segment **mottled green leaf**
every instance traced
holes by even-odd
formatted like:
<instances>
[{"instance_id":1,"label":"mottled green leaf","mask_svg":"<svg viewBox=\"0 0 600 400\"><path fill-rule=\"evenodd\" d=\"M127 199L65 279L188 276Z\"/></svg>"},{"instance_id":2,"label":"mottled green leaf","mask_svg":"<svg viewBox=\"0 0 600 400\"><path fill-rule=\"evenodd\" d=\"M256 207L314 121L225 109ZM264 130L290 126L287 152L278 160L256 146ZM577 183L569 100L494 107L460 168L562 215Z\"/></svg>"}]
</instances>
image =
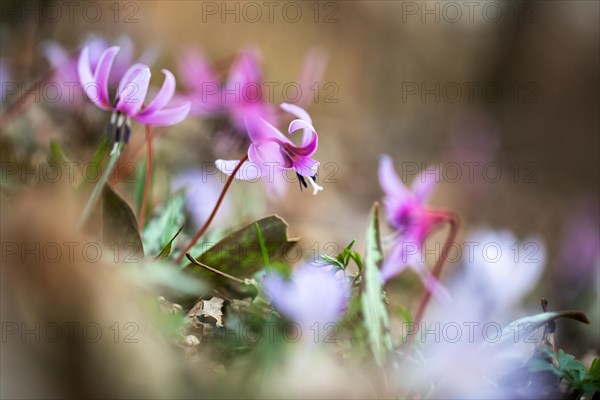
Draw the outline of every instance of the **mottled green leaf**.
<instances>
[{"instance_id":1,"label":"mottled green leaf","mask_svg":"<svg viewBox=\"0 0 600 400\"><path fill-rule=\"evenodd\" d=\"M522 318L514 321L507 325L507 327L503 329L501 340L498 342L514 339L514 337L526 337L530 334L532 329L538 329L548 323L557 319L564 318L576 320L584 323L589 324L590 322L585 313L579 311L567 310L568 311L548 312L542 313Z\"/></svg>"},{"instance_id":2,"label":"mottled green leaf","mask_svg":"<svg viewBox=\"0 0 600 400\"><path fill-rule=\"evenodd\" d=\"M185 222L185 193L181 191L173 196L156 214L156 216L149 221L144 228L142 235L144 246L147 254L158 254L170 244L174 244L173 240L181 227Z\"/></svg>"},{"instance_id":3,"label":"mottled green leaf","mask_svg":"<svg viewBox=\"0 0 600 400\"><path fill-rule=\"evenodd\" d=\"M365 327L368 333L368 341L375 359L378 365L383 365L387 352L392 349L392 344L389 319L384 301L383 284L379 268L383 258L380 239L378 210L380 206L376 202L372 207L366 239L366 251L364 263L364 268L362 272L362 283L361 308Z\"/></svg>"},{"instance_id":4,"label":"mottled green leaf","mask_svg":"<svg viewBox=\"0 0 600 400\"><path fill-rule=\"evenodd\" d=\"M103 190L102 200L103 208L103 237L104 243L111 247L118 244L119 252L123 257L119 256L119 261L128 262L132 262L141 261L140 255L143 258L144 250L143 245L139 233L136 218L131 208L125 199L113 189L110 185L106 185ZM134 253L137 257L131 257Z\"/></svg>"},{"instance_id":5,"label":"mottled green leaf","mask_svg":"<svg viewBox=\"0 0 600 400\"><path fill-rule=\"evenodd\" d=\"M261 219L227 235L216 243L204 243L205 250L202 254L195 258L202 263L239 278L250 278L254 273L267 266L263 257L256 225L258 225L261 234L268 254L268 260L271 265L285 260L285 256L297 244L297 239L289 239L287 233L288 225L280 217L273 215ZM185 266L185 270L191 271L209 279L218 279L218 277L203 269L190 263Z\"/></svg>"}]
</instances>

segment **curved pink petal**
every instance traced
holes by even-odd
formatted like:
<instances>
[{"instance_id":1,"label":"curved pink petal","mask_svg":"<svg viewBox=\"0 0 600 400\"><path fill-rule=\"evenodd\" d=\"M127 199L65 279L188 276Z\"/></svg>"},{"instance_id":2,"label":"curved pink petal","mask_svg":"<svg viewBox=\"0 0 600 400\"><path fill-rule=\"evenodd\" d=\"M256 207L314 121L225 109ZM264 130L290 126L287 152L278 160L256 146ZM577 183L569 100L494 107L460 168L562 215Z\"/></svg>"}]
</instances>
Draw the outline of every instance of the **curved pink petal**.
<instances>
[{"instance_id":1,"label":"curved pink petal","mask_svg":"<svg viewBox=\"0 0 600 400\"><path fill-rule=\"evenodd\" d=\"M150 113L143 112L133 117L135 120L144 125L165 126L174 125L184 120L188 115L191 108L191 102L187 102L179 106L160 109Z\"/></svg>"},{"instance_id":2,"label":"curved pink petal","mask_svg":"<svg viewBox=\"0 0 600 400\"><path fill-rule=\"evenodd\" d=\"M401 241L397 241L389 254L383 262L381 269L381 276L384 281L388 281L405 270L408 266L407 254L413 252L418 252L418 244Z\"/></svg>"},{"instance_id":3,"label":"curved pink petal","mask_svg":"<svg viewBox=\"0 0 600 400\"><path fill-rule=\"evenodd\" d=\"M288 128L288 133L291 134L296 131L302 129L303 131L302 146L307 146L312 139L312 135L317 133L312 124L304 120L300 119L296 119L291 122Z\"/></svg>"},{"instance_id":4,"label":"curved pink petal","mask_svg":"<svg viewBox=\"0 0 600 400\"><path fill-rule=\"evenodd\" d=\"M262 170L254 163L249 161L245 161L235 175L235 179L242 180L247 180L254 181L258 179L262 176ZM215 166L223 173L230 176L238 165L240 161L238 160L225 160L219 159L215 161Z\"/></svg>"},{"instance_id":5,"label":"curved pink petal","mask_svg":"<svg viewBox=\"0 0 600 400\"><path fill-rule=\"evenodd\" d=\"M127 70L123 75L119 83L117 91L117 101L118 99L118 94L122 92L127 84L131 82L133 78L139 74L143 69L147 68L145 64L136 63L127 69Z\"/></svg>"},{"instance_id":6,"label":"curved pink petal","mask_svg":"<svg viewBox=\"0 0 600 400\"><path fill-rule=\"evenodd\" d=\"M436 185L439 181L439 172L436 170L434 171L426 169L416 176L412 183L412 191L415 197L419 203L423 204L428 200L432 193Z\"/></svg>"},{"instance_id":7,"label":"curved pink petal","mask_svg":"<svg viewBox=\"0 0 600 400\"><path fill-rule=\"evenodd\" d=\"M241 51L236 60L230 69L229 76L226 86L232 89L237 89L244 93L245 85L260 83L262 80L262 75L259 64L257 51L253 49L248 49Z\"/></svg>"},{"instance_id":8,"label":"curved pink petal","mask_svg":"<svg viewBox=\"0 0 600 400\"><path fill-rule=\"evenodd\" d=\"M442 303L445 303L451 300L451 296L448 290L442 285L440 281L435 278L424 263L418 262L417 264L411 265L411 269L413 269L419 276L421 280L427 291L429 291L436 300Z\"/></svg>"},{"instance_id":9,"label":"curved pink petal","mask_svg":"<svg viewBox=\"0 0 600 400\"><path fill-rule=\"evenodd\" d=\"M322 78L327 65L327 57L323 52L318 49L312 49L305 56L298 81L302 90L303 95L298 104L308 106L312 101L312 96L308 95L311 93L311 86L320 82Z\"/></svg>"},{"instance_id":10,"label":"curved pink petal","mask_svg":"<svg viewBox=\"0 0 600 400\"><path fill-rule=\"evenodd\" d=\"M171 72L165 69L161 70L165 76L165 79L161 88L159 92L146 108L144 108L140 114L140 116L150 115L163 108L170 102L173 97L175 93L176 82L175 78Z\"/></svg>"},{"instance_id":11,"label":"curved pink petal","mask_svg":"<svg viewBox=\"0 0 600 400\"><path fill-rule=\"evenodd\" d=\"M289 144L293 146L293 143L275 127L263 119L255 115L249 114L244 117L245 126L250 139L253 143L258 144L268 141L276 141Z\"/></svg>"},{"instance_id":12,"label":"curved pink petal","mask_svg":"<svg viewBox=\"0 0 600 400\"><path fill-rule=\"evenodd\" d=\"M142 106L148 90L151 73L149 68L146 66L139 70L137 74L132 74L130 81L122 80L120 86L122 86L122 90L118 94L118 101L115 108L120 111L122 111L128 115L133 117L137 114Z\"/></svg>"},{"instance_id":13,"label":"curved pink petal","mask_svg":"<svg viewBox=\"0 0 600 400\"><path fill-rule=\"evenodd\" d=\"M98 94L99 98L98 101L105 105L108 109L111 107L108 90L108 82L113 63L117 53L119 52L120 48L116 46L114 46L103 52L99 60L94 74L94 78L99 90Z\"/></svg>"},{"instance_id":14,"label":"curved pink petal","mask_svg":"<svg viewBox=\"0 0 600 400\"><path fill-rule=\"evenodd\" d=\"M265 142L258 145L253 143L249 148L248 154L251 161L263 165L265 169L278 167L279 168L292 168L292 161L288 158L284 157L281 151L280 145L274 142Z\"/></svg>"},{"instance_id":15,"label":"curved pink petal","mask_svg":"<svg viewBox=\"0 0 600 400\"><path fill-rule=\"evenodd\" d=\"M87 97L100 108L107 109L107 105L100 102L100 94L99 96L100 89L94 78L94 75L90 63L90 59L89 48L85 47L80 54L78 64L78 74L80 83Z\"/></svg>"},{"instance_id":16,"label":"curved pink petal","mask_svg":"<svg viewBox=\"0 0 600 400\"><path fill-rule=\"evenodd\" d=\"M380 184L386 195L396 197L399 203L410 196L410 194L406 187L397 174L394 167L393 161L388 155L382 155L380 159L378 174Z\"/></svg>"},{"instance_id":17,"label":"curved pink petal","mask_svg":"<svg viewBox=\"0 0 600 400\"><path fill-rule=\"evenodd\" d=\"M312 158L304 158L299 161L294 163L294 168L297 173L305 177L312 177L317 174L320 163Z\"/></svg>"},{"instance_id":18,"label":"curved pink petal","mask_svg":"<svg viewBox=\"0 0 600 400\"><path fill-rule=\"evenodd\" d=\"M318 147L318 135L314 131L309 142L304 145L301 147L294 147L292 152L296 155L303 157L309 157L315 153Z\"/></svg>"},{"instance_id":19,"label":"curved pink petal","mask_svg":"<svg viewBox=\"0 0 600 400\"><path fill-rule=\"evenodd\" d=\"M209 84L215 88L216 90L219 85L219 80L216 74L201 52L196 50L186 50L180 58L178 63L180 75L179 75L182 79L185 87L197 92L202 93L206 92Z\"/></svg>"},{"instance_id":20,"label":"curved pink petal","mask_svg":"<svg viewBox=\"0 0 600 400\"><path fill-rule=\"evenodd\" d=\"M280 106L283 110L291 114L304 121L308 122L308 124L312 125L312 120L309 114L302 108L294 104L286 103L282 103Z\"/></svg>"}]
</instances>

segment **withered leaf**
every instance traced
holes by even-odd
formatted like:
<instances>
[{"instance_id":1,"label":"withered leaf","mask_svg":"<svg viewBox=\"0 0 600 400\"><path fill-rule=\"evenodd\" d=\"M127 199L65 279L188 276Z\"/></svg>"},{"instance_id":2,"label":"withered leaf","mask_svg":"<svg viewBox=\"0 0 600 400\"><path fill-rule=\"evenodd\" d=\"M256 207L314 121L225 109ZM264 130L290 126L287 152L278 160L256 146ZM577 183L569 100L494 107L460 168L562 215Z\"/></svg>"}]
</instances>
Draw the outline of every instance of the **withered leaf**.
<instances>
[{"instance_id":1,"label":"withered leaf","mask_svg":"<svg viewBox=\"0 0 600 400\"><path fill-rule=\"evenodd\" d=\"M223 314L222 310L224 303L224 299L217 297L213 297L208 300L200 300L190 311L187 316L190 318L199 317L209 317L213 318L216 322L216 327L224 327L222 319L223 319Z\"/></svg>"}]
</instances>

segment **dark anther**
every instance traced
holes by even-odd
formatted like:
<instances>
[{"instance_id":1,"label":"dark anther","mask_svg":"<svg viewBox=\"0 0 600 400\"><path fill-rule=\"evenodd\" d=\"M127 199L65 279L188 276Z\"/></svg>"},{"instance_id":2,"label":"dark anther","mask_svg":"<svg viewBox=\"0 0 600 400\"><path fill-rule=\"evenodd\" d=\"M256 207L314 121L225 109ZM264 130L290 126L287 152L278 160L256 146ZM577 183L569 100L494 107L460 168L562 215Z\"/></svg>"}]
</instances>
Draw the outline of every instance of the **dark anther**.
<instances>
[{"instance_id":1,"label":"dark anther","mask_svg":"<svg viewBox=\"0 0 600 400\"><path fill-rule=\"evenodd\" d=\"M126 144L128 143L131 131L131 127L126 122L125 126L124 141Z\"/></svg>"},{"instance_id":2,"label":"dark anther","mask_svg":"<svg viewBox=\"0 0 600 400\"><path fill-rule=\"evenodd\" d=\"M304 177L298 173L296 173L299 181L301 191L304 188L302 187L307 188L308 186L308 185Z\"/></svg>"},{"instance_id":3,"label":"dark anther","mask_svg":"<svg viewBox=\"0 0 600 400\"><path fill-rule=\"evenodd\" d=\"M115 134L115 143L116 143L120 142L121 134L122 125L118 125L120 126L117 126Z\"/></svg>"}]
</instances>

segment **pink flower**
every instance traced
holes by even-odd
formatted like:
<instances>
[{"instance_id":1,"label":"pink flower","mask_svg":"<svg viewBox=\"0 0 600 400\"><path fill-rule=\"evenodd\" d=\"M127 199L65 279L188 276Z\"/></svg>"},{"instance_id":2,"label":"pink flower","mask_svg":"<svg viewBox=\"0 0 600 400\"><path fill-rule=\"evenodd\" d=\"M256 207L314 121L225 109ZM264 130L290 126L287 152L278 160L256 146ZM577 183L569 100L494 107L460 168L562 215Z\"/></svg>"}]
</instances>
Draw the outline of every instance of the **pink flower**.
<instances>
[{"instance_id":1,"label":"pink flower","mask_svg":"<svg viewBox=\"0 0 600 400\"><path fill-rule=\"evenodd\" d=\"M79 81L89 99L100 108L113 111L111 119L111 125L117 124L116 142L120 140L120 131L125 126L125 141L127 143L130 129L130 119L135 119L139 124L161 126L172 125L181 122L188 114L190 110L189 102L177 106L167 107L175 93L175 78L170 71L163 69L165 80L160 90L153 100L144 108L144 100L148 91L151 74L148 66L141 64L135 64L128 69L121 78L116 94L116 98L113 105L109 98L108 85L109 77L115 57L120 48L115 46L107 49L100 55L96 67L92 66L89 47L82 50L79 60L78 67Z\"/></svg>"},{"instance_id":2,"label":"pink flower","mask_svg":"<svg viewBox=\"0 0 600 400\"><path fill-rule=\"evenodd\" d=\"M387 281L400 273L407 267L413 269L420 277L427 288L435 295L443 295L443 289L431 274L425 263L422 254L422 244L434 226L443 221L443 215L425 208L425 204L431 195L438 179L437 173L429 171L422 172L413 182L411 189L407 188L397 175L392 160L389 156L385 155L380 158L379 173L379 182L385 193L384 204L387 220L391 227L396 231L397 237L391 252L385 260L382 266L382 278Z\"/></svg>"},{"instance_id":3,"label":"pink flower","mask_svg":"<svg viewBox=\"0 0 600 400\"><path fill-rule=\"evenodd\" d=\"M231 67L227 79L222 86L217 74L201 52L189 50L180 59L180 71L189 92L185 97L192 103L191 114L201 116L211 115L216 116L228 116L236 130L241 132L245 131L244 116L251 114L273 123L277 123L273 107L265 100L262 92L263 86L263 80L262 73L258 59L258 52L253 49L244 49L238 55Z\"/></svg>"},{"instance_id":4,"label":"pink flower","mask_svg":"<svg viewBox=\"0 0 600 400\"><path fill-rule=\"evenodd\" d=\"M313 190L313 195L324 189L316 183L319 162L312 158L318 147L318 136L312 124L312 119L305 110L295 105L283 103L280 108L298 117L289 124L288 133L291 134L297 131L302 131L302 140L301 145L297 146L273 125L261 118L251 115L246 116L246 126L251 142L248 151L248 161L238 171L236 178L244 180L251 180L260 177L274 177L276 173L282 170L295 170L301 186L307 188L310 183ZM230 175L239 163L239 160L216 160L216 166L224 173ZM252 168L252 175L248 172Z\"/></svg>"},{"instance_id":5,"label":"pink flower","mask_svg":"<svg viewBox=\"0 0 600 400\"><path fill-rule=\"evenodd\" d=\"M42 50L50 65L54 69L53 78L63 91L60 101L63 106L78 106L85 100L81 86L79 85L78 70L78 62L81 52L80 48L73 52L71 52L55 41L46 41L43 45ZM121 49L119 56L116 58L112 68L114 76L122 76L133 62L134 58L134 46L132 40L127 36L123 35L117 39L116 43ZM106 40L99 36L91 36L84 41L81 48L89 47L90 65L95 70L101 55L109 46ZM154 51L146 51L141 58L143 64L152 64L156 58ZM109 78L109 87L116 86L119 82Z\"/></svg>"}]
</instances>

